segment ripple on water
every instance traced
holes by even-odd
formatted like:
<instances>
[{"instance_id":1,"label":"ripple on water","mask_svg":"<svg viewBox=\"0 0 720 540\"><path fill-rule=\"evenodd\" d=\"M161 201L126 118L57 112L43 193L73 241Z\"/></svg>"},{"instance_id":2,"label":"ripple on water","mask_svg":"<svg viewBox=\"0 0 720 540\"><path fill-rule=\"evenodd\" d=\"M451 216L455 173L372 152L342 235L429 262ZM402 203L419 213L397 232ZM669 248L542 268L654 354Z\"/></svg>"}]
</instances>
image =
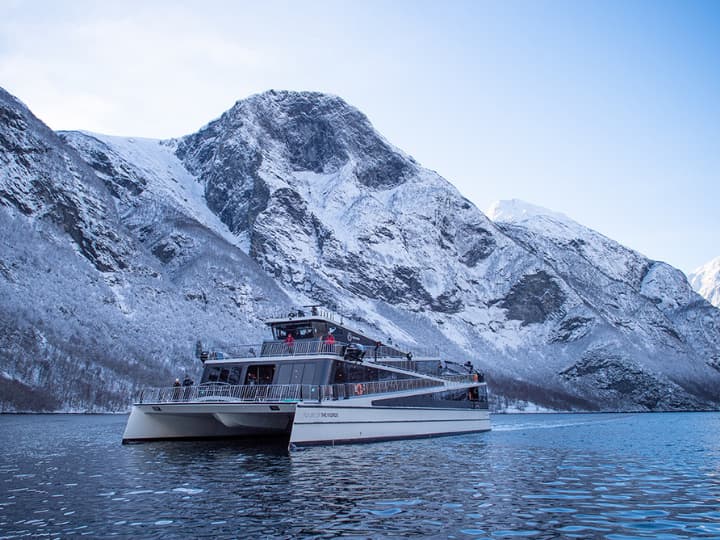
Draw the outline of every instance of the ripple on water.
<instances>
[{"instance_id":1,"label":"ripple on water","mask_svg":"<svg viewBox=\"0 0 720 540\"><path fill-rule=\"evenodd\" d=\"M497 537L531 537L540 534L540 531L534 530L526 530L519 529L515 530L497 530L492 532L490 536Z\"/></svg>"},{"instance_id":2,"label":"ripple on water","mask_svg":"<svg viewBox=\"0 0 720 540\"><path fill-rule=\"evenodd\" d=\"M115 422L115 432L93 434L91 447L72 437L84 429L74 429L48 440L46 445L63 451L32 468L26 454L0 438L0 449L17 453L14 463L0 467L0 529L7 535L79 537L140 536L162 538L181 530L188 537L207 535L218 538L252 537L305 538L348 536L358 538L444 537L465 538L566 538L665 539L720 536L720 513L717 500L720 489L720 476L707 475L707 467L720 461L717 438L711 428L668 430L665 424L674 418L697 423L709 418L720 425L720 415L708 416L641 415L610 424L591 421L549 429L522 428L457 438L316 449L292 455L226 443L153 444L122 447L118 442L125 422ZM701 460L658 448L657 439L672 439L678 449L701 445L709 454ZM528 424L561 423L556 416L519 419ZM642 427L656 418L663 420L657 430ZM44 518L30 524L14 522L30 516ZM34 429L32 433L52 433L52 420L47 418L48 430ZM78 418L85 425L108 420ZM85 493L93 493L92 505L86 504ZM80 523L90 525L84 529L71 529ZM7 427L0 416L0 433Z\"/></svg>"},{"instance_id":3,"label":"ripple on water","mask_svg":"<svg viewBox=\"0 0 720 540\"><path fill-rule=\"evenodd\" d=\"M561 513L566 514L573 513L577 512L577 509L564 507L542 507L537 510L543 513Z\"/></svg>"},{"instance_id":4,"label":"ripple on water","mask_svg":"<svg viewBox=\"0 0 720 540\"><path fill-rule=\"evenodd\" d=\"M382 510L374 510L370 509L366 510L370 514L381 517L390 517L402 513L402 509L398 508L390 508Z\"/></svg>"},{"instance_id":5,"label":"ripple on water","mask_svg":"<svg viewBox=\"0 0 720 540\"><path fill-rule=\"evenodd\" d=\"M643 520L648 518L663 517L670 515L669 512L662 510L645 510L639 509L637 510L632 510L617 512L611 512L607 514L611 517L616 517L622 519Z\"/></svg>"},{"instance_id":6,"label":"ripple on water","mask_svg":"<svg viewBox=\"0 0 720 540\"><path fill-rule=\"evenodd\" d=\"M204 492L204 489L198 488L192 488L178 487L180 488L175 488L172 490L173 492L182 493L189 495L194 495L199 494Z\"/></svg>"}]
</instances>

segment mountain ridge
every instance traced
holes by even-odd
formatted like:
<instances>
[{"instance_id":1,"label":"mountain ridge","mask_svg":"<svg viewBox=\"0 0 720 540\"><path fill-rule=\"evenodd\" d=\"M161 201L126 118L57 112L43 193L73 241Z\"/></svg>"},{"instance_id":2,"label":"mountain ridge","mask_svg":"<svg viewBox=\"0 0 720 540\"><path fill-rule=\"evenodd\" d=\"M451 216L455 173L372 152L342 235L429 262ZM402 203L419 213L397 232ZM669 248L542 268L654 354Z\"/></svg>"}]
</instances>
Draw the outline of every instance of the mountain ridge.
<instances>
[{"instance_id":1,"label":"mountain ridge","mask_svg":"<svg viewBox=\"0 0 720 540\"><path fill-rule=\"evenodd\" d=\"M176 370L194 369L181 355L183 344L202 338L229 348L232 335L260 338L263 314L312 301L343 311L360 328L411 346L439 347L460 360L471 359L488 374L497 407L528 402L559 409L622 410L713 409L719 402L711 387L719 381L718 311L695 295L675 269L648 259L578 224L576 232L557 239L524 223L493 223L441 176L424 168L377 133L364 115L334 95L269 91L235 103L231 109L192 135L164 141L62 131L57 141L93 172L87 183L104 185L102 201L117 210L111 221L127 254L121 258L125 268L94 269L108 288L109 312L101 316L119 328L118 340L149 341L138 334L137 319L147 318L145 332L158 334L171 348L154 347L143 378L130 373L120 376L127 391L149 383L156 368L155 386ZM33 362L29 358L2 366L8 380L22 381ZM9 298L25 302L29 291L0 280ZM92 351L90 336L79 328L78 341ZM17 246L7 244L4 259L18 259ZM20 180L31 183L32 171L20 168ZM25 221L18 221L18 236L28 237ZM28 204L36 202L32 194L24 193ZM17 135L9 124L1 132ZM29 322L21 317L10 328ZM59 295L55 302L73 303ZM72 396L71 384L62 391Z\"/></svg>"}]
</instances>

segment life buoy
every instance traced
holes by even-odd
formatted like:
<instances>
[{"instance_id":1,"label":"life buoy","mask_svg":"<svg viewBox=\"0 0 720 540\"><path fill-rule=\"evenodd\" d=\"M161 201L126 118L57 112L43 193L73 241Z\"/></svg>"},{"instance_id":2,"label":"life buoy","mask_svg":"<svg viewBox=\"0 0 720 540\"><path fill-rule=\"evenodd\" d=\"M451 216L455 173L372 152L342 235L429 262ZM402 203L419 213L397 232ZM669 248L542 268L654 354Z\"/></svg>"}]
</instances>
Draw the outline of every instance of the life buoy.
<instances>
[{"instance_id":1,"label":"life buoy","mask_svg":"<svg viewBox=\"0 0 720 540\"><path fill-rule=\"evenodd\" d=\"M364 389L362 384L358 383L355 388L356 392L356 395L363 395L364 391Z\"/></svg>"}]
</instances>

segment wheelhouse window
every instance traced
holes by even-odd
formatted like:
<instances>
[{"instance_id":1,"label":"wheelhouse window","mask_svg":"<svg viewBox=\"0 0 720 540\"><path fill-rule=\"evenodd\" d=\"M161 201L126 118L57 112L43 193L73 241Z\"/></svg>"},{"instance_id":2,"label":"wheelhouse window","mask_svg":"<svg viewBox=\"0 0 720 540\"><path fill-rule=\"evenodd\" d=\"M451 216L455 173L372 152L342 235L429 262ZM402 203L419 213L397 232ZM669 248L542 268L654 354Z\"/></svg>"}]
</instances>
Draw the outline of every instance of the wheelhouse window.
<instances>
[{"instance_id":1,"label":"wheelhouse window","mask_svg":"<svg viewBox=\"0 0 720 540\"><path fill-rule=\"evenodd\" d=\"M285 340L289 334L295 339L312 339L316 337L316 331L311 323L299 323L297 324L289 324L281 326L277 326L273 327L274 336L276 340Z\"/></svg>"}]
</instances>

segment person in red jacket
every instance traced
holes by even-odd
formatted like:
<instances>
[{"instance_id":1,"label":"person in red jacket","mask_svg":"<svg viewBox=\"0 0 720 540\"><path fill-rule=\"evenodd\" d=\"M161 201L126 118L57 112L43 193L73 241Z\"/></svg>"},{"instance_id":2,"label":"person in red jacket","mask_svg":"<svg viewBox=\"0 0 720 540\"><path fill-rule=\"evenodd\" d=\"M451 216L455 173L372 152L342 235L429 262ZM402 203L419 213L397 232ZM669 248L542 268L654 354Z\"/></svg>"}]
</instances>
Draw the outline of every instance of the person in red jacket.
<instances>
[{"instance_id":1,"label":"person in red jacket","mask_svg":"<svg viewBox=\"0 0 720 540\"><path fill-rule=\"evenodd\" d=\"M326 352L334 352L334 346L336 342L334 337L332 333L327 333L323 339L323 350Z\"/></svg>"},{"instance_id":2,"label":"person in red jacket","mask_svg":"<svg viewBox=\"0 0 720 540\"><path fill-rule=\"evenodd\" d=\"M295 339L294 338L290 332L289 331L284 341L287 347L289 353L292 354L294 351L294 343Z\"/></svg>"}]
</instances>

